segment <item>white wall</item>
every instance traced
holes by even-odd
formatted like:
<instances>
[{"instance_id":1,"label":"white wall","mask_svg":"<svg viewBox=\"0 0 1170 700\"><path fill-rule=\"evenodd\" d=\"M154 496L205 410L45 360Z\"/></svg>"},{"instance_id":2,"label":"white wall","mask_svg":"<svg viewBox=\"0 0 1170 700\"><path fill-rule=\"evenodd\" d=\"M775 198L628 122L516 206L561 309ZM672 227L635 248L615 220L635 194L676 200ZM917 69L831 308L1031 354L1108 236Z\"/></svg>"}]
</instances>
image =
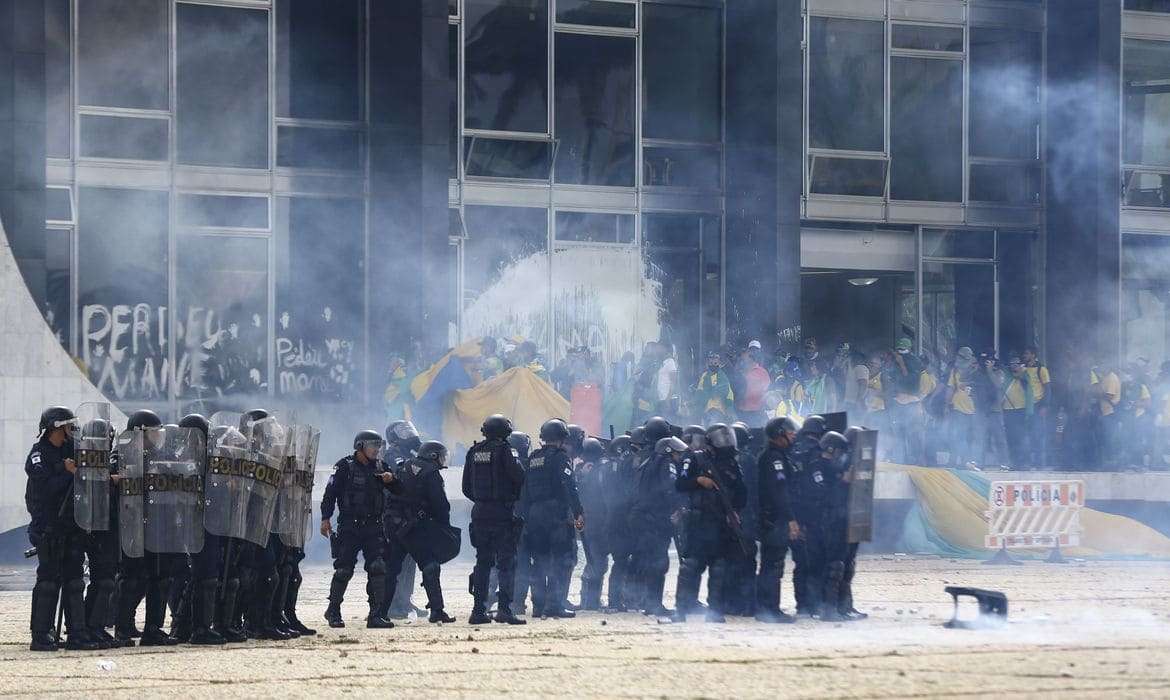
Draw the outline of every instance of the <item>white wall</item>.
<instances>
[{"instance_id":1,"label":"white wall","mask_svg":"<svg viewBox=\"0 0 1170 700\"><path fill-rule=\"evenodd\" d=\"M20 274L3 228L0 223L0 532L27 524L28 516L24 503L25 476L23 464L37 436L37 424L41 410L51 405L62 405L76 408L80 403L105 400L58 342L41 315ZM126 418L114 409L116 423L124 424Z\"/></svg>"}]
</instances>

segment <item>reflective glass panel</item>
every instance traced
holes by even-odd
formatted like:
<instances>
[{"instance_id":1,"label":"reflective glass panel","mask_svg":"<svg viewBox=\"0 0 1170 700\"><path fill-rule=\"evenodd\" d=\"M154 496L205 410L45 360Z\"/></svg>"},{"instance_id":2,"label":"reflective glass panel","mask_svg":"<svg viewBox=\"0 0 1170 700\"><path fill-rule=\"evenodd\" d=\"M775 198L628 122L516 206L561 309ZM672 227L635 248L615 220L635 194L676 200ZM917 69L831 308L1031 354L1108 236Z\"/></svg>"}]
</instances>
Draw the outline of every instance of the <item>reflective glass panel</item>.
<instances>
[{"instance_id":1,"label":"reflective glass panel","mask_svg":"<svg viewBox=\"0 0 1170 700\"><path fill-rule=\"evenodd\" d=\"M636 39L630 38L558 33L556 37L556 137L559 142L556 164L556 181L561 183L618 186L634 186L635 68Z\"/></svg>"},{"instance_id":2,"label":"reflective glass panel","mask_svg":"<svg viewBox=\"0 0 1170 700\"><path fill-rule=\"evenodd\" d=\"M722 65L722 23L720 10L712 8L645 3L643 7L643 132L646 137L696 142L717 142L721 139Z\"/></svg>"},{"instance_id":3,"label":"reflective glass panel","mask_svg":"<svg viewBox=\"0 0 1170 700\"><path fill-rule=\"evenodd\" d=\"M84 105L169 110L170 54L170 0L82 0L76 3L78 32L77 85L79 104Z\"/></svg>"},{"instance_id":4,"label":"reflective glass panel","mask_svg":"<svg viewBox=\"0 0 1170 700\"><path fill-rule=\"evenodd\" d=\"M809 134L811 148L871 151L884 151L885 30L882 22L845 19L814 17L810 21L809 84Z\"/></svg>"},{"instance_id":5,"label":"reflective glass panel","mask_svg":"<svg viewBox=\"0 0 1170 700\"><path fill-rule=\"evenodd\" d=\"M465 124L467 128L508 131L546 133L548 129L547 111L548 89L548 0L465 0Z\"/></svg>"},{"instance_id":6,"label":"reflective glass panel","mask_svg":"<svg viewBox=\"0 0 1170 700\"><path fill-rule=\"evenodd\" d=\"M892 102L891 107L891 198L901 200L938 201L960 201L962 197L962 137L963 65L961 61L905 57L891 57Z\"/></svg>"}]
</instances>

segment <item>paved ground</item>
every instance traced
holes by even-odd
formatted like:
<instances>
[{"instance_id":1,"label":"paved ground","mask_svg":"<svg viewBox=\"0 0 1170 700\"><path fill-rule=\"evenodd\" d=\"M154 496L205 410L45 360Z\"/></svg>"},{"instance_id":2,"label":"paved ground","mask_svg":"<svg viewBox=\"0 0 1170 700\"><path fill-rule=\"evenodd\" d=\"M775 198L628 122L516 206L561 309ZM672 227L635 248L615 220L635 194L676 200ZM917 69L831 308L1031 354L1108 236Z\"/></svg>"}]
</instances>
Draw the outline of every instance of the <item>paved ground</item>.
<instances>
[{"instance_id":1,"label":"paved ground","mask_svg":"<svg viewBox=\"0 0 1170 700\"><path fill-rule=\"evenodd\" d=\"M319 637L286 643L258 643L209 649L125 650L90 653L33 654L27 650L28 590L0 591L0 695L249 697L395 694L408 697L563 696L646 697L867 697L1053 695L1068 697L1170 697L1170 565L1159 563L1082 563L993 568L966 561L904 557L872 557L860 562L857 590L858 605L873 614L869 621L847 624L802 623L773 627L739 619L721 627L694 620L684 625L660 624L638 615L584 614L572 621L534 621L525 627L467 626L466 567L455 567L444 576L459 623L437 627L414 621L389 631L368 631L359 625L362 594L345 609L352 626L336 631L321 627ZM1006 591L1011 601L1011 623L1004 629L975 631L945 630L940 624L950 616L950 603L942 588L950 582ZM307 570L302 618L312 624L320 620L328 570ZM0 589L26 586L27 571L0 571ZM350 590L361 591L365 581L356 575Z\"/></svg>"}]
</instances>

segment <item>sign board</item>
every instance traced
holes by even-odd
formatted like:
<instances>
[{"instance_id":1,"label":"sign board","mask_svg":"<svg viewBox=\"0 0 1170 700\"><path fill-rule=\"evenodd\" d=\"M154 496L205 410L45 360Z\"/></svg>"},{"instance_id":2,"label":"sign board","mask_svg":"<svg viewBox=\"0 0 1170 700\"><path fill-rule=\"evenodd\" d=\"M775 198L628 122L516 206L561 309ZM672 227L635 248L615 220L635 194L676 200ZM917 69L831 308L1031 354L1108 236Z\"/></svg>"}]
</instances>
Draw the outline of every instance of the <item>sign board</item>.
<instances>
[{"instance_id":1,"label":"sign board","mask_svg":"<svg viewBox=\"0 0 1170 700\"><path fill-rule=\"evenodd\" d=\"M1013 548L1047 548L1079 545L1081 530L1079 518L1085 501L1083 480L1050 480L1046 481L1018 480L1014 481L996 481L991 484L988 499L988 533L985 539L985 546L990 549Z\"/></svg>"}]
</instances>

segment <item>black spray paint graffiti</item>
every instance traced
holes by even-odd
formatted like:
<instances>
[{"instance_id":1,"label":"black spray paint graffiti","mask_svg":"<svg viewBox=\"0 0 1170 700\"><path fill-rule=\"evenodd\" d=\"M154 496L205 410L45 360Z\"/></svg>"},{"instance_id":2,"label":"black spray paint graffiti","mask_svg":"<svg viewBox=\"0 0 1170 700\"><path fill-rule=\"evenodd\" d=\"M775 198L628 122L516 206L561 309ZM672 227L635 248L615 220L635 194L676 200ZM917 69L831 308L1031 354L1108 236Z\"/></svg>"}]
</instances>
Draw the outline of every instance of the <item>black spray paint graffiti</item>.
<instances>
[{"instance_id":1,"label":"black spray paint graffiti","mask_svg":"<svg viewBox=\"0 0 1170 700\"><path fill-rule=\"evenodd\" d=\"M327 305L317 317L298 325L289 311L283 311L278 319L276 345L277 384L279 394L285 396L308 396L341 400L351 397L351 381L356 371L356 341L342 332L340 322Z\"/></svg>"}]
</instances>

